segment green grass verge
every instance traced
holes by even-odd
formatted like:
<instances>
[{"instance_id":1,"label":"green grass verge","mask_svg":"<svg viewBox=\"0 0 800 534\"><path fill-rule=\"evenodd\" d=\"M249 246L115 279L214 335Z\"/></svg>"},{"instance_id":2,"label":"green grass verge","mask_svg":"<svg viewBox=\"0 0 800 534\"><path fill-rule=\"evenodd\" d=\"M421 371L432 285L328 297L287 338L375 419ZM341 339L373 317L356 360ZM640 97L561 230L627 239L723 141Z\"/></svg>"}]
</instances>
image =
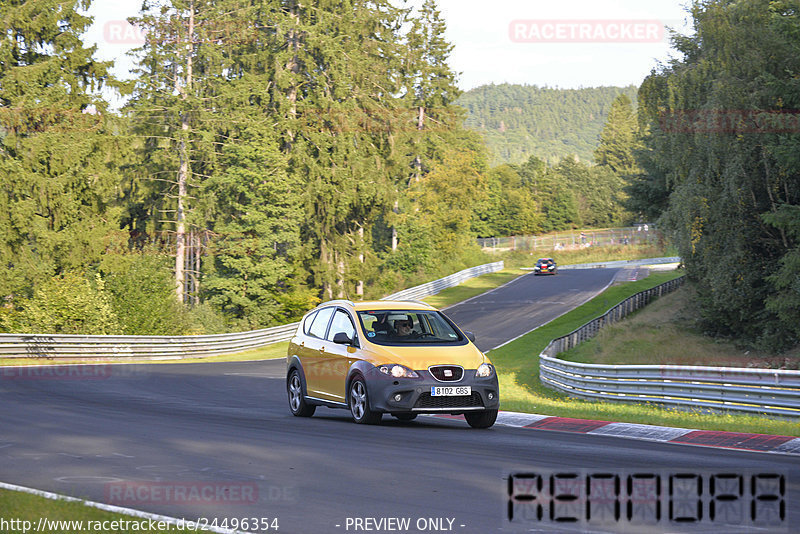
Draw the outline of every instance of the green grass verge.
<instances>
[{"instance_id":1,"label":"green grass verge","mask_svg":"<svg viewBox=\"0 0 800 534\"><path fill-rule=\"evenodd\" d=\"M539 363L538 356L551 340L574 330L603 313L629 296L658 285L681 274L677 272L658 272L643 280L612 287L585 304L509 344L491 351L489 355L498 370L501 390L501 409L511 411L568 417L711 430L800 436L800 426L796 422L753 415L695 413L648 404L618 403L579 400L571 398L543 386L539 379Z\"/></svg>"},{"instance_id":2,"label":"green grass verge","mask_svg":"<svg viewBox=\"0 0 800 534\"><path fill-rule=\"evenodd\" d=\"M148 534L172 532L179 532L178 527L155 523L152 529L148 520L126 515L109 512L86 506L82 503L50 499L17 491L0 490L0 517L8 523L0 531L11 533L35 532L41 518L49 521L42 531L54 534L84 534L88 532L103 532ZM81 521L82 525L55 524L58 521ZM186 529L182 532L193 532L195 531Z\"/></svg>"},{"instance_id":3,"label":"green grass verge","mask_svg":"<svg viewBox=\"0 0 800 534\"><path fill-rule=\"evenodd\" d=\"M731 340L706 336L698 324L699 313L696 308L696 291L692 284L686 284L678 290L661 298L622 321L602 329L597 336L562 354L560 358L576 362L612 365L667 365L740 367L796 370L800 369L800 347L779 355L755 349L738 346Z\"/></svg>"}]
</instances>

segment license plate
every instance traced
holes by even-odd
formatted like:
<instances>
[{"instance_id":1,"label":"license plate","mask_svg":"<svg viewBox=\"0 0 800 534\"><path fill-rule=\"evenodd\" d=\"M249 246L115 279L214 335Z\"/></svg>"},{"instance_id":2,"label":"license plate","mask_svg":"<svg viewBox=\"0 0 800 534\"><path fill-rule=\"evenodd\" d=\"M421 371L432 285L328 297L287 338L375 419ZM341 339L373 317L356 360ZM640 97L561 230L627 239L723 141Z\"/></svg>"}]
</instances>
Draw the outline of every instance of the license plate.
<instances>
[{"instance_id":1,"label":"license plate","mask_svg":"<svg viewBox=\"0 0 800 534\"><path fill-rule=\"evenodd\" d=\"M441 386L431 386L431 396L470 396L472 393L471 386L443 387Z\"/></svg>"}]
</instances>

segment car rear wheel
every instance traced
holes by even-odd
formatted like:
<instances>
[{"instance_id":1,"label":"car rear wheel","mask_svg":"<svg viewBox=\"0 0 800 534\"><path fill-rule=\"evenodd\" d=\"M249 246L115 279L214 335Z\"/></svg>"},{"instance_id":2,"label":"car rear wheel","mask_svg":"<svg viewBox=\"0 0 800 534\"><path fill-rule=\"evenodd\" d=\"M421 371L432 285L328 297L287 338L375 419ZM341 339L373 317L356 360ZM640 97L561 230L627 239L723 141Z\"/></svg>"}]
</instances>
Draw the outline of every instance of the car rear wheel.
<instances>
[{"instance_id":1,"label":"car rear wheel","mask_svg":"<svg viewBox=\"0 0 800 534\"><path fill-rule=\"evenodd\" d=\"M300 417L311 417L314 413L317 406L308 404L305 399L303 389L302 383L299 372L295 369L291 373L287 381L287 390L290 409L293 415Z\"/></svg>"},{"instance_id":2,"label":"car rear wheel","mask_svg":"<svg viewBox=\"0 0 800 534\"><path fill-rule=\"evenodd\" d=\"M370 408L366 384L363 378L357 377L352 382L350 387L349 400L350 411L354 421L359 424L378 424L383 416L380 412L373 412Z\"/></svg>"},{"instance_id":3,"label":"car rear wheel","mask_svg":"<svg viewBox=\"0 0 800 534\"><path fill-rule=\"evenodd\" d=\"M483 429L491 427L496 421L498 413L498 410L486 410L482 411L465 413L465 418L468 424L473 428L478 428Z\"/></svg>"}]
</instances>

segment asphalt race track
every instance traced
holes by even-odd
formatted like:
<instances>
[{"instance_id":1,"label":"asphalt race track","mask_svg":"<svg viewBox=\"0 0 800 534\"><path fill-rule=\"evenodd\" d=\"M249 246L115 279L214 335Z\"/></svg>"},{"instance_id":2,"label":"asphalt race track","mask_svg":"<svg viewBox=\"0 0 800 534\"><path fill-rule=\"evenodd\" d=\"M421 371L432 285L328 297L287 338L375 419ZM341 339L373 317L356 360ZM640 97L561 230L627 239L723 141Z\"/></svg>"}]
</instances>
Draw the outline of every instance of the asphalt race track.
<instances>
[{"instance_id":1,"label":"asphalt race track","mask_svg":"<svg viewBox=\"0 0 800 534\"><path fill-rule=\"evenodd\" d=\"M476 334L476 344L481 350L486 351L524 334L578 306L596 295L613 281L620 269L583 269L562 271L555 275L525 275L491 292L448 308L445 313L463 329Z\"/></svg>"},{"instance_id":2,"label":"asphalt race track","mask_svg":"<svg viewBox=\"0 0 800 534\"><path fill-rule=\"evenodd\" d=\"M310 420L292 417L286 404L282 361L244 363L90 366L77 373L0 369L0 481L186 519L278 518L279 533L318 534L353 532L449 532L484 534L496 532L616 532L621 524L583 526L528 518L521 523L508 523L508 475L523 473L598 473L625 476L631 473L652 473L664 477L692 474L741 476L747 486L760 472L785 476L785 519L768 528L747 523L752 503L742 498L743 528L724 527L725 532L796 532L800 522L800 457L627 440L611 437L496 426L486 431L470 429L463 420L423 417L406 424L385 415L382 426L353 425L347 412L320 408ZM542 291L542 300L566 302L566 298L546 294L547 285L566 283L571 277L527 278L508 286L518 306L530 306L525 325L510 324L522 333L545 321L536 314L536 292ZM502 289L484 296L488 302L470 301L487 316L495 314L504 293ZM720 532L719 524L676 523L667 532ZM176 496L177 488L212 489L200 502ZM497 324L482 332L474 322L477 335L489 339ZM629 532L665 532L636 525ZM608 272L596 282L605 285L614 273ZM671 506L659 510L664 517L673 512ZM409 520L409 528L401 531L402 520ZM709 508L705 500L704 517L708 522Z\"/></svg>"}]
</instances>

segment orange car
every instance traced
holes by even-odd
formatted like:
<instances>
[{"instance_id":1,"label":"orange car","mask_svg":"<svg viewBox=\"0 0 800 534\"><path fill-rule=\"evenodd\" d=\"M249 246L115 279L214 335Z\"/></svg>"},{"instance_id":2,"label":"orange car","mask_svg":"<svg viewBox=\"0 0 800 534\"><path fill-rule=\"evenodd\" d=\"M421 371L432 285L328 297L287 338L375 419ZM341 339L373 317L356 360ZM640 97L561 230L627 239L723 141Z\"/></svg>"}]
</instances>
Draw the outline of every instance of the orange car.
<instances>
[{"instance_id":1,"label":"orange car","mask_svg":"<svg viewBox=\"0 0 800 534\"><path fill-rule=\"evenodd\" d=\"M488 358L473 344L474 336L461 330L441 312L424 303L404 301L354 302L339 300L324 303L306 314L290 343L287 356L287 390L290 409L294 415L304 417L312 416L318 406L349 409L355 423L378 424L385 412L403 421L413 420L418 414L463 414L471 427L488 429L496 420L499 404L499 390L496 372Z\"/></svg>"}]
</instances>

